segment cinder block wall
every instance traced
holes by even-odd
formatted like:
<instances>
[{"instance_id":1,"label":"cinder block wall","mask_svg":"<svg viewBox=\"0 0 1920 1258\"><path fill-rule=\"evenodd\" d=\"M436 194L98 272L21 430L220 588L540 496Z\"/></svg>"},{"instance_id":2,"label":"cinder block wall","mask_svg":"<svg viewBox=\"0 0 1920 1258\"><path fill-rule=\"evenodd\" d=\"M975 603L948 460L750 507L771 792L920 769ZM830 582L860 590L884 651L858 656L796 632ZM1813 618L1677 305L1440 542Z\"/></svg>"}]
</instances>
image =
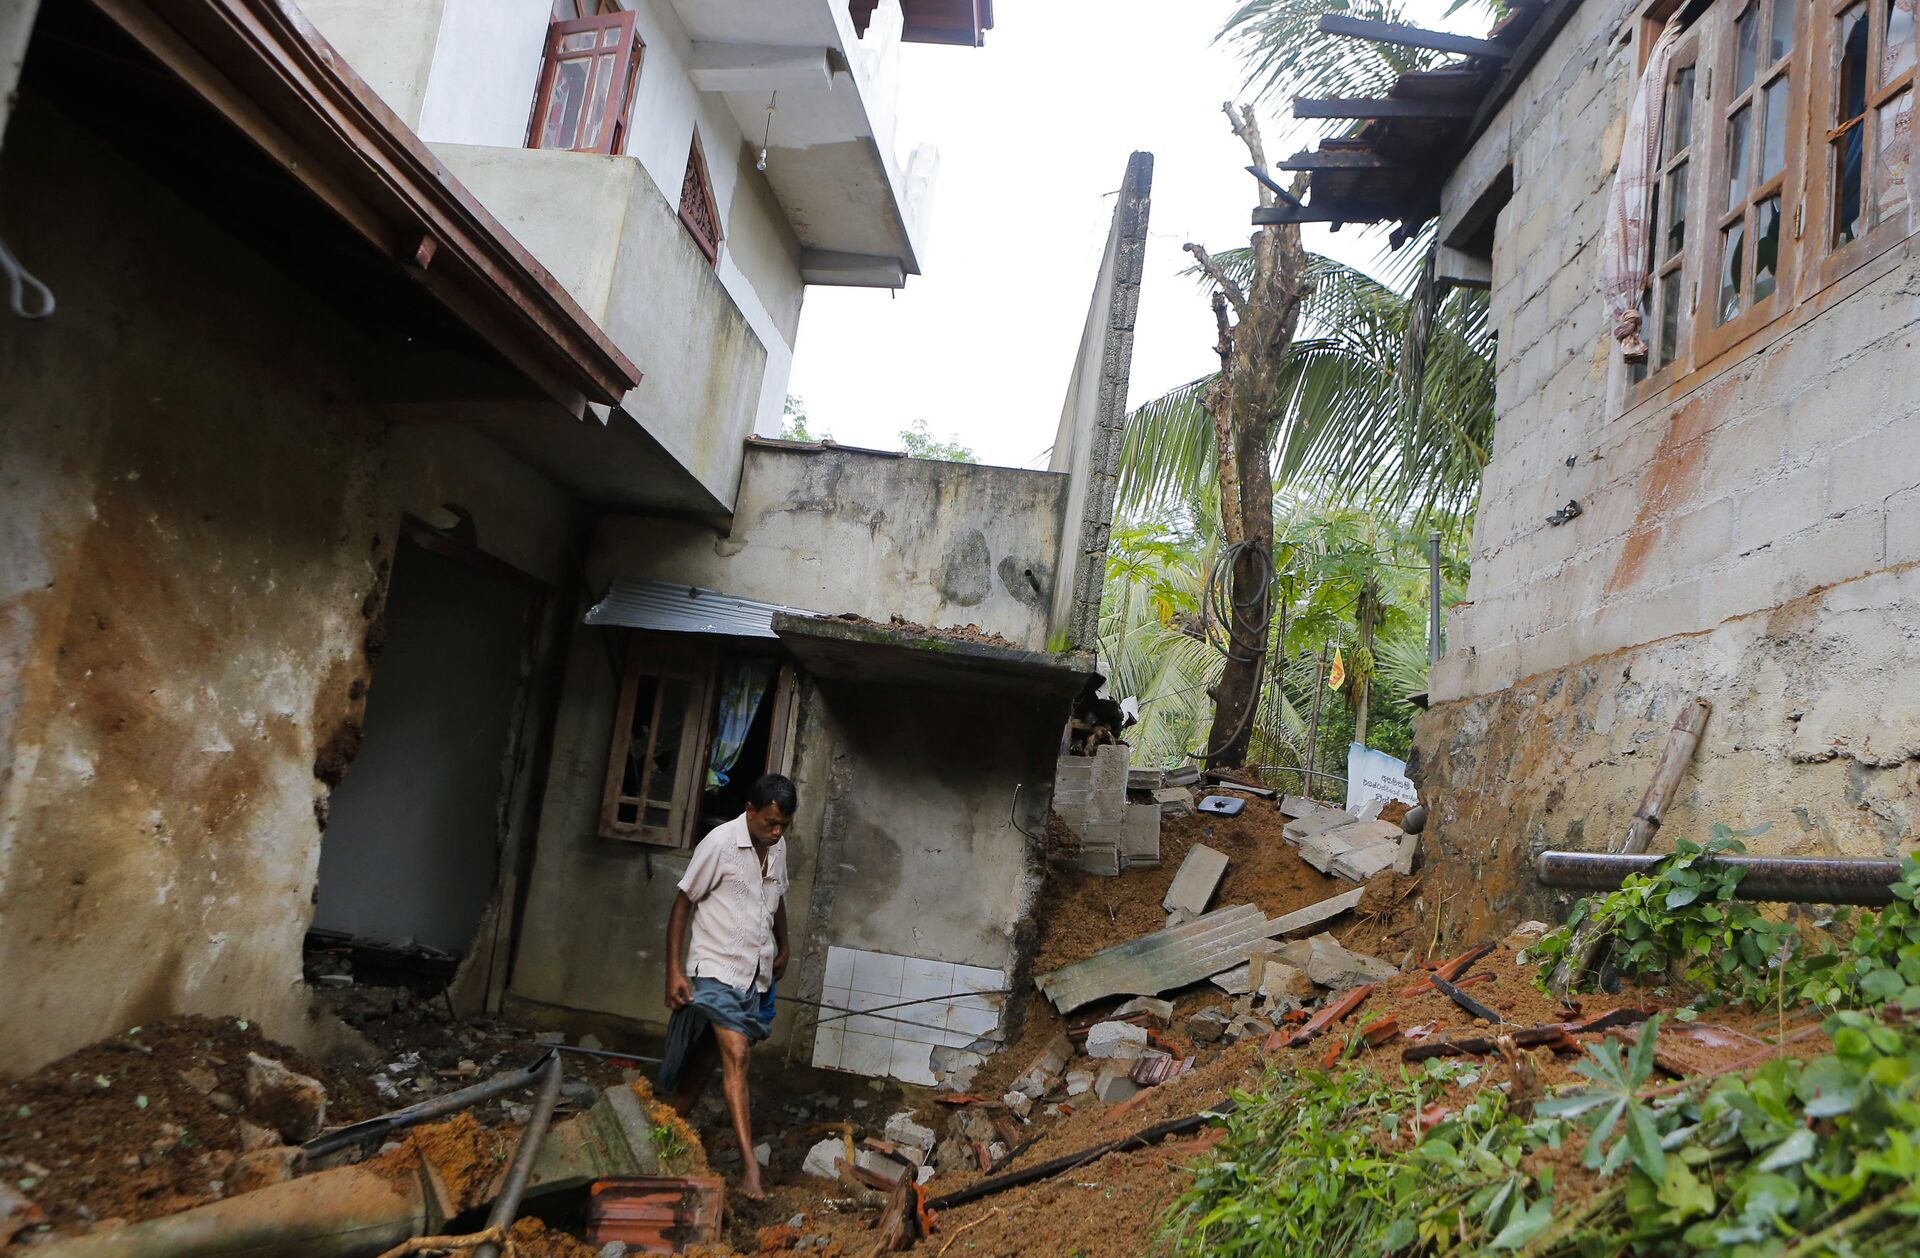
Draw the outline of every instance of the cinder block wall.
<instances>
[{"instance_id":1,"label":"cinder block wall","mask_svg":"<svg viewBox=\"0 0 1920 1258\"><path fill-rule=\"evenodd\" d=\"M1920 646L1912 632L1920 555L1920 271L1913 238L1755 337L1763 352L1728 355L1635 407L1599 292L1603 216L1638 67L1628 4L1586 0L1448 184L1448 213L1455 213L1510 164L1514 193L1496 221L1492 313L1499 332L1496 443L1480 501L1468 603L1453 611L1430 710L1416 726L1415 778L1436 809L1428 853L1454 900L1446 911L1450 934L1560 906L1532 884L1529 854L1546 846L1598 847L1629 821L1680 701L1698 692L1715 711L1665 835L1700 835L1711 822L1772 825L1752 846L1772 852L1876 854L1903 850L1919 817L1913 756L1920 755ZM1546 518L1572 499L1584 513L1558 528Z\"/></svg>"}]
</instances>

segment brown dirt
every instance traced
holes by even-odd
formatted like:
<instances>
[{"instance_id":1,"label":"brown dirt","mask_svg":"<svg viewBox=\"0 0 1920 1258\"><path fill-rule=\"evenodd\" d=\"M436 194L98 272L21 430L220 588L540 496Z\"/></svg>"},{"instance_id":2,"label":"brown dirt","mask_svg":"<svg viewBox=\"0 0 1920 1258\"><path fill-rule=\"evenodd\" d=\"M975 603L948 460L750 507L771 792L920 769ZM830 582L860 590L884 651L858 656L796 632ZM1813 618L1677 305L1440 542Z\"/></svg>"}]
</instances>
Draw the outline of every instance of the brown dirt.
<instances>
[{"instance_id":1,"label":"brown dirt","mask_svg":"<svg viewBox=\"0 0 1920 1258\"><path fill-rule=\"evenodd\" d=\"M637 1079L629 1085L644 1107L650 1121L656 1129L663 1128L677 1136L684 1152L670 1158L663 1155L661 1173L675 1175L705 1175L709 1169L703 1141L697 1132L668 1105L655 1099L650 1083L644 1079Z\"/></svg>"},{"instance_id":2,"label":"brown dirt","mask_svg":"<svg viewBox=\"0 0 1920 1258\"><path fill-rule=\"evenodd\" d=\"M471 1113L462 1113L447 1121L423 1126L407 1134L400 1147L369 1161L370 1168L396 1179L412 1175L423 1159L434 1167L460 1210L469 1209L487 1200L495 1177L513 1154L518 1142L519 1130L506 1128L483 1129Z\"/></svg>"},{"instance_id":3,"label":"brown dirt","mask_svg":"<svg viewBox=\"0 0 1920 1258\"><path fill-rule=\"evenodd\" d=\"M516 1221L508 1231L520 1258L596 1258L597 1250L569 1234L552 1229L536 1218L528 1217Z\"/></svg>"},{"instance_id":4,"label":"brown dirt","mask_svg":"<svg viewBox=\"0 0 1920 1258\"><path fill-rule=\"evenodd\" d=\"M1191 816L1167 818L1162 827L1160 868L1129 871L1117 879L1071 870L1051 870L1033 968L1038 974L1083 960L1106 947L1165 928L1166 915L1161 901L1190 848L1198 842L1227 854L1230 862L1211 906L1215 908L1251 903L1273 917L1349 890L1353 884L1322 875L1305 864L1281 836L1287 820L1274 801L1252 799L1236 817Z\"/></svg>"},{"instance_id":5,"label":"brown dirt","mask_svg":"<svg viewBox=\"0 0 1920 1258\"><path fill-rule=\"evenodd\" d=\"M220 1196L227 1167L240 1151L238 1104L230 1114L215 1106L215 1096L241 1097L248 1053L254 1051L321 1080L329 1094L328 1122L347 1122L374 1115L382 1109L358 1075L321 1067L241 1021L232 1018L176 1017L92 1044L21 1079L0 1080L0 1162L11 1181L33 1181L21 1190L42 1206L54 1228L70 1230L109 1218L136 1221L162 1216ZM217 1085L205 1092L182 1076L192 1071L203 1085L210 1075Z\"/></svg>"}]
</instances>

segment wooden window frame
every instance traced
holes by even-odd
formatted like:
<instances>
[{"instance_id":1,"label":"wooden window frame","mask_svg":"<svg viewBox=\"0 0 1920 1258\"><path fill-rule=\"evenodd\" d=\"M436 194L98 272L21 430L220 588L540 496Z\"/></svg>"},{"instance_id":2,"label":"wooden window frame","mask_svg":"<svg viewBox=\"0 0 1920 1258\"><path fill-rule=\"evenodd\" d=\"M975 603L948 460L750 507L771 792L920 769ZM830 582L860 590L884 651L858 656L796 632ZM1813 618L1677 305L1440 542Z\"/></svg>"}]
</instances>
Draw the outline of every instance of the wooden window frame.
<instances>
[{"instance_id":1,"label":"wooden window frame","mask_svg":"<svg viewBox=\"0 0 1920 1258\"><path fill-rule=\"evenodd\" d=\"M705 789L705 772L717 720L719 664L733 642L698 635L626 631L626 652L610 736L599 828L600 837L673 850L689 850L698 839L699 803ZM695 716L683 723L667 824L655 827L645 824L647 784L643 780L639 797L624 794L626 732L631 731L641 680L648 677L685 677L690 683L687 711ZM799 706L799 672L791 662L782 660L774 682L767 759L768 772L791 772L796 747ZM629 803L636 805L635 823L620 820L620 806Z\"/></svg>"},{"instance_id":2,"label":"wooden window frame","mask_svg":"<svg viewBox=\"0 0 1920 1258\"><path fill-rule=\"evenodd\" d=\"M588 152L609 155L624 151L635 88L645 50L636 30L636 14L629 10L617 10L597 16L549 23L541 70L527 133L526 148L547 148L541 141L562 62L581 55L578 51L562 56L561 45L571 36L594 31L597 46L585 54L592 66L585 89L590 102L598 76L605 73L616 87L609 90L592 145L551 146L561 151ZM610 30L617 34L610 45L601 34ZM609 50L613 55L613 65L605 66Z\"/></svg>"},{"instance_id":3,"label":"wooden window frame","mask_svg":"<svg viewBox=\"0 0 1920 1258\"><path fill-rule=\"evenodd\" d=\"M724 231L713 194L711 175L697 130L692 136L686 174L683 180L678 215L684 227L711 264L717 267L718 252L724 238ZM711 239L688 209L689 188L699 194L713 228Z\"/></svg>"},{"instance_id":4,"label":"wooden window frame","mask_svg":"<svg viewBox=\"0 0 1920 1258\"><path fill-rule=\"evenodd\" d=\"M1730 6L1713 31L1716 38L1707 103L1716 141L1709 152L1701 217L1690 231L1699 236L1694 338L1696 364L1711 362L1795 306L1804 257L1804 155L1809 84L1808 3L1798 0L1787 7L1795 22L1794 40L1784 57L1768 62L1757 49L1753 82L1734 93L1739 21L1750 12L1765 26L1779 10L1774 0L1749 0ZM1780 170L1767 180L1757 178L1765 147L1764 105L1767 87L1785 75L1788 79L1783 161ZM1752 299L1757 263L1759 206L1776 197L1780 204L1780 233L1773 292L1759 302ZM1743 231L1743 308L1724 323L1719 320L1723 235L1737 222ZM1730 171L1728 135L1732 118L1742 109L1751 111L1747 160L1754 171L1736 209L1723 203ZM1770 27L1755 38L1760 50L1765 48Z\"/></svg>"},{"instance_id":5,"label":"wooden window frame","mask_svg":"<svg viewBox=\"0 0 1920 1258\"><path fill-rule=\"evenodd\" d=\"M1885 15L1893 0L1811 0L1816 30L1812 99L1819 109L1809 109L1807 133L1810 153L1817 144L1820 160L1807 162L1804 236L1819 258L1817 267L1808 268L1807 283L1799 299L1807 300L1910 236L1913 194L1909 187L1906 213L1897 212L1844 245L1833 246L1834 168L1835 143L1849 127L1834 124L1838 112L1839 20L1856 3L1866 7L1869 26L1868 71L1877 80L1883 67ZM1865 111L1858 125L1864 128L1862 177L1863 213L1869 213L1879 146L1876 126L1880 109L1904 92L1915 93L1915 122L1920 125L1920 84L1912 63L1894 81L1867 88ZM1912 178L1912 143L1910 139L1909 182Z\"/></svg>"}]
</instances>

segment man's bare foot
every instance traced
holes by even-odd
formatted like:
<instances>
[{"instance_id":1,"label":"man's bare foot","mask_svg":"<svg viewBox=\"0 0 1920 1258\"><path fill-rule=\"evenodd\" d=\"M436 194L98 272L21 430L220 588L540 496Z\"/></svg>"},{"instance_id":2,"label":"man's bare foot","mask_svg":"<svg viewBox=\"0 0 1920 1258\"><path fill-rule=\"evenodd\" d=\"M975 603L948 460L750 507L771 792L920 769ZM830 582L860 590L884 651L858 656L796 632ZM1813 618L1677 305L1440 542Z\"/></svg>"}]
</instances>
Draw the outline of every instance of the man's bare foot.
<instances>
[{"instance_id":1,"label":"man's bare foot","mask_svg":"<svg viewBox=\"0 0 1920 1258\"><path fill-rule=\"evenodd\" d=\"M767 1196L760 1179L757 1166L753 1170L743 1173L740 1186L740 1193L749 1200L758 1202L767 1200Z\"/></svg>"}]
</instances>

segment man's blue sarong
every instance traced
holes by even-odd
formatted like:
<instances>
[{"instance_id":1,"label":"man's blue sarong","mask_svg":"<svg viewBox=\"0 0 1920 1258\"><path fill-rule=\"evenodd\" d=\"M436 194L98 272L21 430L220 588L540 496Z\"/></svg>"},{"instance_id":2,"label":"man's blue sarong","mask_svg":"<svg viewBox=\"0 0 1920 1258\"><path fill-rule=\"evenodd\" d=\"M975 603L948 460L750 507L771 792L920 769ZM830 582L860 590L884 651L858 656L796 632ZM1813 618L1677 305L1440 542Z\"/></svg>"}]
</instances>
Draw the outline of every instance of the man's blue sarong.
<instances>
[{"instance_id":1,"label":"man's blue sarong","mask_svg":"<svg viewBox=\"0 0 1920 1258\"><path fill-rule=\"evenodd\" d=\"M664 1058L657 1079L657 1091L664 1096L676 1090L687 1062L716 1026L745 1035L752 1044L768 1038L775 1006L773 987L764 994L749 988L742 991L709 976L692 979L692 1002L673 1012L668 1029Z\"/></svg>"}]
</instances>

